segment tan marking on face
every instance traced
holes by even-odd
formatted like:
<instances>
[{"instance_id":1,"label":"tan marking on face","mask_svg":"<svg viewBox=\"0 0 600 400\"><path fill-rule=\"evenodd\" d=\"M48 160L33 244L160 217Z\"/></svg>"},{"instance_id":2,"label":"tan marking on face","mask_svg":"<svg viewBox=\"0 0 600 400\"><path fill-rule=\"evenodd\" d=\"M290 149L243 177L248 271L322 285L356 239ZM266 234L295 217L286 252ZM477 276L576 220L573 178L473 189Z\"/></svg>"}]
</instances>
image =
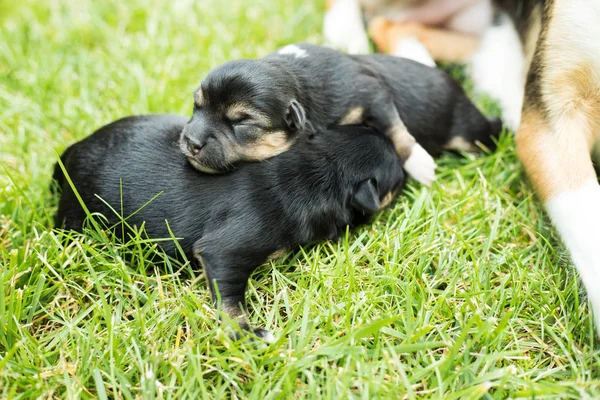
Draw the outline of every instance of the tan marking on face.
<instances>
[{"instance_id":1,"label":"tan marking on face","mask_svg":"<svg viewBox=\"0 0 600 400\"><path fill-rule=\"evenodd\" d=\"M391 139L394 146L396 152L403 161L407 160L411 154L413 146L416 142L415 138L409 133L406 127L402 121L400 121L390 128L387 132L387 136Z\"/></svg>"},{"instance_id":2,"label":"tan marking on face","mask_svg":"<svg viewBox=\"0 0 600 400\"><path fill-rule=\"evenodd\" d=\"M251 161L261 161L273 157L286 151L290 148L293 142L284 131L277 131L275 132L265 133L262 138L255 142L239 148L239 152L244 160Z\"/></svg>"},{"instance_id":3,"label":"tan marking on face","mask_svg":"<svg viewBox=\"0 0 600 400\"><path fill-rule=\"evenodd\" d=\"M226 112L226 117L231 120L236 120L246 118L259 122L267 126L270 124L270 120L267 115L261 112L248 104L242 103L236 103L227 107Z\"/></svg>"},{"instance_id":4,"label":"tan marking on face","mask_svg":"<svg viewBox=\"0 0 600 400\"><path fill-rule=\"evenodd\" d=\"M341 119L339 124L342 125L347 125L360 124L363 120L364 107L355 107L350 109L348 113Z\"/></svg>"},{"instance_id":5,"label":"tan marking on face","mask_svg":"<svg viewBox=\"0 0 600 400\"><path fill-rule=\"evenodd\" d=\"M379 209L381 210L388 207L391 203L393 199L394 195L392 192L388 192L381 201L380 203L380 207Z\"/></svg>"},{"instance_id":6,"label":"tan marking on face","mask_svg":"<svg viewBox=\"0 0 600 400\"><path fill-rule=\"evenodd\" d=\"M285 249L281 249L274 252L268 256L268 260L273 260L281 258L287 254L287 250Z\"/></svg>"},{"instance_id":7,"label":"tan marking on face","mask_svg":"<svg viewBox=\"0 0 600 400\"><path fill-rule=\"evenodd\" d=\"M474 144L459 136L452 138L447 144L442 147L447 150L452 150L469 152L473 152L479 150Z\"/></svg>"}]
</instances>

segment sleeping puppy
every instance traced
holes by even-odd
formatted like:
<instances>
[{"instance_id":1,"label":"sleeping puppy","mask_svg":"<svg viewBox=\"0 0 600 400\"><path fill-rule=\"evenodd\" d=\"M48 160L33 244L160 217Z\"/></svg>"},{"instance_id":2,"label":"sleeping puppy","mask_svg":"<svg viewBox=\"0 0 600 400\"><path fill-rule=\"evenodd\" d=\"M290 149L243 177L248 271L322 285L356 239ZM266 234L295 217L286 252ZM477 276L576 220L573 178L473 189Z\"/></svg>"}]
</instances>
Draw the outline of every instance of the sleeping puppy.
<instances>
[{"instance_id":1,"label":"sleeping puppy","mask_svg":"<svg viewBox=\"0 0 600 400\"><path fill-rule=\"evenodd\" d=\"M429 153L436 155L442 148L472 150L477 140L492 148L492 138L502 129L499 121L488 121L469 100L460 86L446 73L412 61L384 55L354 56L323 47L309 44L287 46L263 58L232 61L214 69L208 74L194 94L194 111L181 136L181 149L192 165L201 171L211 173L227 171L242 161L261 161L286 151L306 131L322 130L335 125L366 124L389 136L409 175L418 181L430 185L435 178L435 164Z\"/></svg>"},{"instance_id":2,"label":"sleeping puppy","mask_svg":"<svg viewBox=\"0 0 600 400\"><path fill-rule=\"evenodd\" d=\"M312 138L307 135L300 135L290 150L264 163L248 163L232 173L216 176L199 173L190 165L179 149L180 134L187 120L182 116L129 116L103 127L87 138L69 147L61 158L68 174L89 211L103 213L118 236L124 238L120 219L97 195L116 210L122 210L130 226L144 227L148 237L156 239L170 238L169 226L188 258L194 265L203 267L215 303L232 318L238 319L241 328L269 340L270 333L260 328L250 328L245 313L245 291L250 274L273 255L300 245L337 238L347 227L366 222L388 203L404 181L402 164L388 139L368 128L351 126L320 132ZM56 226L81 231L86 215L57 164L54 174L62 193L56 218ZM177 256L175 242L161 240L160 245L169 256Z\"/></svg>"}]
</instances>

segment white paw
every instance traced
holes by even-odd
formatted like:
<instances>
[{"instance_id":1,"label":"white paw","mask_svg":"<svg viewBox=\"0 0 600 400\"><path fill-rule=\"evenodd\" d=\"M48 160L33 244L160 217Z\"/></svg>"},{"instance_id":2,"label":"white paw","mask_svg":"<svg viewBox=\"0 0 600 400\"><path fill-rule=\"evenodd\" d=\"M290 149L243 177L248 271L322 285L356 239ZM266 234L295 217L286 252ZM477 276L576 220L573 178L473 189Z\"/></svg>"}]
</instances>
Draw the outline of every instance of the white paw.
<instances>
[{"instance_id":1,"label":"white paw","mask_svg":"<svg viewBox=\"0 0 600 400\"><path fill-rule=\"evenodd\" d=\"M330 10L326 13L324 21L324 37L328 45L352 54L368 54L370 51L368 36L364 25L358 0L337 0Z\"/></svg>"},{"instance_id":2,"label":"white paw","mask_svg":"<svg viewBox=\"0 0 600 400\"><path fill-rule=\"evenodd\" d=\"M270 344L276 343L275 342L276 340L273 334L269 331L267 331L265 330L262 336L262 340L267 343Z\"/></svg>"},{"instance_id":3,"label":"white paw","mask_svg":"<svg viewBox=\"0 0 600 400\"><path fill-rule=\"evenodd\" d=\"M432 67L436 67L436 63L428 51L422 43L415 37L411 36L402 40L398 42L393 50L392 55L409 59L423 64Z\"/></svg>"},{"instance_id":4,"label":"white paw","mask_svg":"<svg viewBox=\"0 0 600 400\"><path fill-rule=\"evenodd\" d=\"M411 154L404 164L404 168L411 177L417 181L429 187L436 179L435 171L437 167L435 162L431 155L417 143L412 148Z\"/></svg>"}]
</instances>

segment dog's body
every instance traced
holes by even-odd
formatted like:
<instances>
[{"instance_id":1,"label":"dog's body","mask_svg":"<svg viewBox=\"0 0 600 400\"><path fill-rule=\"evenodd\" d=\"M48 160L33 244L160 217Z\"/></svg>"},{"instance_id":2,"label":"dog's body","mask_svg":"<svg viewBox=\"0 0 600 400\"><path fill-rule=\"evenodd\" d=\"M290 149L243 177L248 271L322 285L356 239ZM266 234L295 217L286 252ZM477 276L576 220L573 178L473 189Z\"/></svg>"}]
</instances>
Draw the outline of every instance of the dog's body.
<instances>
[{"instance_id":1,"label":"dog's body","mask_svg":"<svg viewBox=\"0 0 600 400\"><path fill-rule=\"evenodd\" d=\"M491 138L501 131L500 121L488 121L469 100L460 86L446 73L412 61L384 55L354 56L316 45L299 44L287 46L263 58L232 61L214 69L208 74L195 94L195 110L191 120L182 133L182 150L194 166L205 172L220 171L240 161L261 161L286 150L298 136L295 132L308 124L319 130L337 125L354 124L366 124L391 137L397 151L405 162L406 171L421 182L430 183L435 177L435 164L428 153L438 154L442 148L465 150L478 141L490 147L494 145Z\"/></svg>"},{"instance_id":2,"label":"dog's body","mask_svg":"<svg viewBox=\"0 0 600 400\"><path fill-rule=\"evenodd\" d=\"M244 293L250 274L272 254L321 240L337 238L349 226L366 222L386 204L404 181L402 165L388 140L368 128L348 127L321 132L310 140L307 135L298 139L291 150L264 163L250 163L231 173L217 176L199 173L191 167L179 150L179 135L187 119L176 116L142 116L125 118L103 127L87 138L67 149L62 157L62 161L76 189L90 212L104 214L120 238L123 234L121 220L105 203L120 211L130 226L144 226L148 237L155 239L169 239L169 227L188 258L197 266L202 265L215 300L217 286L222 307L232 318L240 318L241 328L251 330L244 316ZM63 175L61 168L57 164L54 177L63 191L56 218L57 226L80 231L87 216ZM160 245L170 256L176 256L176 247L173 241L161 241ZM266 338L269 332L256 328L256 335Z\"/></svg>"},{"instance_id":3,"label":"dog's body","mask_svg":"<svg viewBox=\"0 0 600 400\"><path fill-rule=\"evenodd\" d=\"M584 284L596 318L597 329L600 333L600 189L591 156L600 142L600 0L539 0L533 1L499 0L499 4L511 15L519 29L525 51L526 66L528 71L521 125L516 135L519 156L539 197L543 201L554 224L561 235Z\"/></svg>"}]
</instances>

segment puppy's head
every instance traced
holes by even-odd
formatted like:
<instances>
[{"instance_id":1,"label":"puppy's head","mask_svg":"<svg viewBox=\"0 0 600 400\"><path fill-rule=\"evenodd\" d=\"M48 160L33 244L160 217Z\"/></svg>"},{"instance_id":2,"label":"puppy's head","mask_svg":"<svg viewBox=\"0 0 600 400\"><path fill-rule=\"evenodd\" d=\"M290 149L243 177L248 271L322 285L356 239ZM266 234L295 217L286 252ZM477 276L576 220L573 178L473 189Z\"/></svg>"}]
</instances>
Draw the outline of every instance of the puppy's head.
<instances>
[{"instance_id":1,"label":"puppy's head","mask_svg":"<svg viewBox=\"0 0 600 400\"><path fill-rule=\"evenodd\" d=\"M201 171L209 173L220 173L234 168L237 163L247 161L262 161L288 150L293 143L299 131L303 130L306 122L305 113L297 98L298 90L295 78L284 69L266 60L258 59L232 61L216 68L209 73L194 94L194 109L192 117L183 130L180 140L180 147L192 165Z\"/></svg>"}]
</instances>

